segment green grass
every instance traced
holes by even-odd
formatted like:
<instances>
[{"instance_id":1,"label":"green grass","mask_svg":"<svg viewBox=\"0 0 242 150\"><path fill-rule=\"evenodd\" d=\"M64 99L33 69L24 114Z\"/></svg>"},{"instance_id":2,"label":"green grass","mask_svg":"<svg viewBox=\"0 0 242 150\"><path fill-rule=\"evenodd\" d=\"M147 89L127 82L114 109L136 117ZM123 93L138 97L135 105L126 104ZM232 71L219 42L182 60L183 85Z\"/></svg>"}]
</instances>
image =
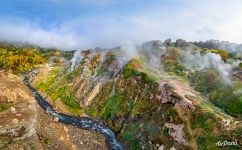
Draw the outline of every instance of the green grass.
<instances>
[{"instance_id":1,"label":"green grass","mask_svg":"<svg viewBox=\"0 0 242 150\"><path fill-rule=\"evenodd\" d=\"M132 60L124 67L123 74L124 79L133 78L131 77L135 78L139 78L143 81L144 81L149 84L152 85L155 83L156 83L156 78L147 73L140 71L140 68L142 71L143 67L141 68L142 65L140 61L136 60Z\"/></svg>"},{"instance_id":2,"label":"green grass","mask_svg":"<svg viewBox=\"0 0 242 150\"><path fill-rule=\"evenodd\" d=\"M35 86L35 88L40 90L44 92L46 92L51 89L49 88L53 86L52 85L56 83L58 76L62 68L60 67L56 67L49 72L47 73L49 74L45 75L44 79L41 79L43 80L37 82Z\"/></svg>"},{"instance_id":3,"label":"green grass","mask_svg":"<svg viewBox=\"0 0 242 150\"><path fill-rule=\"evenodd\" d=\"M10 108L11 106L11 104L7 103L0 103L0 112L4 111Z\"/></svg>"},{"instance_id":4,"label":"green grass","mask_svg":"<svg viewBox=\"0 0 242 150\"><path fill-rule=\"evenodd\" d=\"M79 115L83 113L83 109L81 108L69 86L68 87L69 80L71 80L75 77L77 73L74 71L72 72L68 75L64 77L60 80L56 80L60 77L61 77L61 74L60 74L63 69L62 67L56 67L47 74L45 79L44 79L37 83L35 87L40 90L48 94L53 102L54 102L58 99L62 100L61 101L66 107L69 111L75 115Z\"/></svg>"},{"instance_id":5,"label":"green grass","mask_svg":"<svg viewBox=\"0 0 242 150\"><path fill-rule=\"evenodd\" d=\"M49 143L49 139L48 138L44 138L44 140L43 140L45 144L48 144Z\"/></svg>"},{"instance_id":6,"label":"green grass","mask_svg":"<svg viewBox=\"0 0 242 150\"><path fill-rule=\"evenodd\" d=\"M107 82L103 87L97 96L95 97L95 101L94 103L96 104L92 105L89 107L88 108L87 113L88 111L89 115L97 117L100 117L101 111L102 113L102 108L104 108L107 103L109 99L109 95L112 89L112 82ZM99 102L97 103L95 103L95 102Z\"/></svg>"},{"instance_id":7,"label":"green grass","mask_svg":"<svg viewBox=\"0 0 242 150\"><path fill-rule=\"evenodd\" d=\"M73 114L78 115L82 114L83 112L83 110L80 106L78 102L76 102L74 98L70 97L65 97L61 99L61 100Z\"/></svg>"},{"instance_id":8,"label":"green grass","mask_svg":"<svg viewBox=\"0 0 242 150\"><path fill-rule=\"evenodd\" d=\"M114 96L109 98L109 99L106 105L102 111L101 114L101 118L105 119L109 119L114 117L114 115L118 115L117 114L120 110L121 100L122 102L122 96L120 95L116 95Z\"/></svg>"},{"instance_id":9,"label":"green grass","mask_svg":"<svg viewBox=\"0 0 242 150\"><path fill-rule=\"evenodd\" d=\"M140 133L139 129L140 131L139 123L134 123L132 124L131 125L127 127L127 129L123 134L123 136L124 140L129 141L129 146L130 150L136 150L141 148L139 141L140 142L139 136L138 138L139 131Z\"/></svg>"},{"instance_id":10,"label":"green grass","mask_svg":"<svg viewBox=\"0 0 242 150\"><path fill-rule=\"evenodd\" d=\"M167 72L174 74L178 76L180 76L184 77L185 75L183 71L185 68L180 64L176 61L172 60L168 60L164 62L165 68Z\"/></svg>"},{"instance_id":11,"label":"green grass","mask_svg":"<svg viewBox=\"0 0 242 150\"><path fill-rule=\"evenodd\" d=\"M147 74L146 73L137 71L137 70L126 68L123 73L125 79L132 77L141 77L141 80L145 81L145 82L153 84L153 82L154 84L156 80Z\"/></svg>"},{"instance_id":12,"label":"green grass","mask_svg":"<svg viewBox=\"0 0 242 150\"><path fill-rule=\"evenodd\" d=\"M101 76L104 75L107 70L105 67L102 66L98 68L97 71L97 76Z\"/></svg>"},{"instance_id":13,"label":"green grass","mask_svg":"<svg viewBox=\"0 0 242 150\"><path fill-rule=\"evenodd\" d=\"M190 121L192 121L192 127L193 129L198 128L203 128L205 132L211 132L213 129L215 125L216 121L214 117L213 118L213 114L209 113L208 112L204 113L193 112L193 116L191 117L194 118Z\"/></svg>"},{"instance_id":14,"label":"green grass","mask_svg":"<svg viewBox=\"0 0 242 150\"><path fill-rule=\"evenodd\" d=\"M216 142L220 140L215 136L210 134L205 134L205 135L198 137L197 141L198 145L198 149L203 150L213 150L211 149L215 150L219 150L220 148L215 145Z\"/></svg>"},{"instance_id":15,"label":"green grass","mask_svg":"<svg viewBox=\"0 0 242 150\"><path fill-rule=\"evenodd\" d=\"M79 115L83 113L83 109L81 108L74 95L69 88L64 86L65 87L60 87L53 89L51 89L51 93L50 96L53 101L57 101L55 100L60 99L63 103L68 109L69 110L74 114L77 115Z\"/></svg>"}]
</instances>

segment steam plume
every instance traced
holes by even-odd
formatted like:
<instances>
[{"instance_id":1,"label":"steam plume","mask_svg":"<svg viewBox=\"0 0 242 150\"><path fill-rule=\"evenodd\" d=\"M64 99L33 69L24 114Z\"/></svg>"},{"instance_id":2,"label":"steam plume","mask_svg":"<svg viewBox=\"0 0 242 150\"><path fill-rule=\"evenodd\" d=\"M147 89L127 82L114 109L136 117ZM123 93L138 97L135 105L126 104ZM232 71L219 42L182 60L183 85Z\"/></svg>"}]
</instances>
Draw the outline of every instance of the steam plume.
<instances>
[{"instance_id":1,"label":"steam plume","mask_svg":"<svg viewBox=\"0 0 242 150\"><path fill-rule=\"evenodd\" d=\"M231 84L231 79L232 65L228 64L227 64L224 62L219 54L209 53L202 55L198 52L194 53L192 53L189 51L186 51L182 52L182 59L181 61L185 67L185 68L189 70L194 69L200 71L198 70L209 69L216 69L219 73L220 76L226 84Z\"/></svg>"}]
</instances>

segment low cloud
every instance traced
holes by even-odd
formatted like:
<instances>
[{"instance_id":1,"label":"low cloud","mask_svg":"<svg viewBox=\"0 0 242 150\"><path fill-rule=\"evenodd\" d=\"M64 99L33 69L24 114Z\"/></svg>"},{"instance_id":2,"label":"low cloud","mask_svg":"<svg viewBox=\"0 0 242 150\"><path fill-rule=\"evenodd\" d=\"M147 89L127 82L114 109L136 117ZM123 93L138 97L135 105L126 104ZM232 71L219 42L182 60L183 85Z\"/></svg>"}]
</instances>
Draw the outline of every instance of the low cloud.
<instances>
[{"instance_id":1,"label":"low cloud","mask_svg":"<svg viewBox=\"0 0 242 150\"><path fill-rule=\"evenodd\" d=\"M33 44L34 44L45 47L49 47L68 48L76 48L80 46L81 45L85 45L81 42L84 42L81 38L80 36L76 35L73 33L62 33L58 31L52 30L45 30L41 28L32 26L28 24L17 24L19 25L6 23L1 23L0 26L0 40L4 41L17 42L27 42Z\"/></svg>"},{"instance_id":2,"label":"low cloud","mask_svg":"<svg viewBox=\"0 0 242 150\"><path fill-rule=\"evenodd\" d=\"M179 4L161 5L149 5L151 6L138 11L133 11L129 10L131 14L117 14L113 15L108 13L103 16L94 15L91 17L79 17L77 16L73 19L61 21L58 25L50 23L47 28L43 27L41 21L23 20L19 19L17 23L12 21L19 18L10 18L6 21L0 21L0 40L11 41L19 41L31 43L46 47L56 47L65 49L81 48L79 49L93 48L97 46L104 47L115 47L129 41L136 44L155 39L162 40L169 38L175 39L182 38L189 41L213 39L224 40L228 40L234 42L242 42L242 30L238 30L242 25L241 17L242 11L242 2L238 0L234 0L233 2L224 0L216 0L212 1L206 0L196 0L192 2L183 0L178 0ZM66 1L60 0L64 3Z\"/></svg>"}]
</instances>

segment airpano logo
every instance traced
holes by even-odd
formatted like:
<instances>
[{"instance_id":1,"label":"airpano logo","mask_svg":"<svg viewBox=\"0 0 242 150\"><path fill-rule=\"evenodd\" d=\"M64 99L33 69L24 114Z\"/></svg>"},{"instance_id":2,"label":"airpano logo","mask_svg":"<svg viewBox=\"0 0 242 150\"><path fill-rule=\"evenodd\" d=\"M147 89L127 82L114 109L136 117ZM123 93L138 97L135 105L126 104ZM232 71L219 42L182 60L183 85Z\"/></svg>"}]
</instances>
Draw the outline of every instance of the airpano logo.
<instances>
[{"instance_id":1,"label":"airpano logo","mask_svg":"<svg viewBox=\"0 0 242 150\"><path fill-rule=\"evenodd\" d=\"M219 147L232 146L237 146L238 145L237 141L228 141L224 140L226 141L219 141L214 144Z\"/></svg>"}]
</instances>

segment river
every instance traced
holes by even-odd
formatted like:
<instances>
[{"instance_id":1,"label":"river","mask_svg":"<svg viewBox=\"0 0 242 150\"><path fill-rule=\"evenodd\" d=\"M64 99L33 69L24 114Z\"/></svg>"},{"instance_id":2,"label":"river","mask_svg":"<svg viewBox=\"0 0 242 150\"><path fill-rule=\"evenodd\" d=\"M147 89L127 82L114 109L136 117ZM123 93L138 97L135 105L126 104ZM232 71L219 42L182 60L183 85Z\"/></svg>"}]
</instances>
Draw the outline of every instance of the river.
<instances>
[{"instance_id":1,"label":"river","mask_svg":"<svg viewBox=\"0 0 242 150\"><path fill-rule=\"evenodd\" d=\"M89 117L82 117L72 116L61 113L56 112L53 108L37 91L34 87L32 87L29 81L29 77L26 73L24 76L24 80L23 81L26 86L30 89L33 95L38 103L46 112L47 113L54 117L54 118L60 122L68 125L72 125L79 128L91 131L94 131L99 133L105 136L107 145L110 150L123 150L125 149L123 145L118 141L113 131L99 121L97 121Z\"/></svg>"}]
</instances>

